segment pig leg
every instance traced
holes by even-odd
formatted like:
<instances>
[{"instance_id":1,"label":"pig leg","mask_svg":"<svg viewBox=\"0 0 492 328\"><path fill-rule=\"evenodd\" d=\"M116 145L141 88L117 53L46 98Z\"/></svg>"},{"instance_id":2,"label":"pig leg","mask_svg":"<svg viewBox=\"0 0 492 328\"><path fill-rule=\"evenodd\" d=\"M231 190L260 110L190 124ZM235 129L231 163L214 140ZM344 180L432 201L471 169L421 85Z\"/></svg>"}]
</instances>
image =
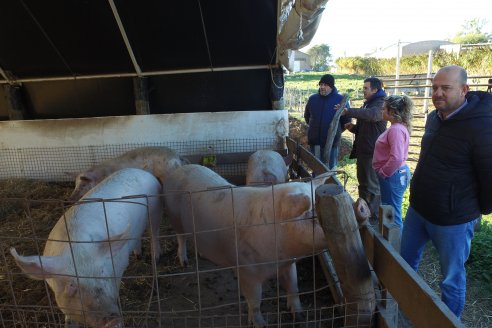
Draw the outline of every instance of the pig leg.
<instances>
[{"instance_id":1,"label":"pig leg","mask_svg":"<svg viewBox=\"0 0 492 328\"><path fill-rule=\"evenodd\" d=\"M150 228L151 240L153 251L155 261L158 262L161 254L161 249L159 239L159 232L160 220L162 217L163 211L163 207L162 203L159 198L150 199Z\"/></svg>"},{"instance_id":2,"label":"pig leg","mask_svg":"<svg viewBox=\"0 0 492 328\"><path fill-rule=\"evenodd\" d=\"M76 322L72 321L68 316L65 316L65 323L64 327L67 328L78 328L81 326Z\"/></svg>"},{"instance_id":3,"label":"pig leg","mask_svg":"<svg viewBox=\"0 0 492 328\"><path fill-rule=\"evenodd\" d=\"M181 267L186 267L189 265L189 261L187 255L187 251L186 236L181 234L177 235L178 246L177 255L179 259Z\"/></svg>"},{"instance_id":4,"label":"pig leg","mask_svg":"<svg viewBox=\"0 0 492 328\"><path fill-rule=\"evenodd\" d=\"M133 248L133 253L137 259L140 259L142 254L142 244L141 239L138 239L136 243L136 245L134 249Z\"/></svg>"},{"instance_id":5,"label":"pig leg","mask_svg":"<svg viewBox=\"0 0 492 328\"><path fill-rule=\"evenodd\" d=\"M261 328L266 326L266 323L260 311L262 291L262 286L260 282L256 281L251 281L249 277L253 276L249 273L243 271L239 278L241 291L247 302L248 306L248 321L253 324L254 328Z\"/></svg>"},{"instance_id":6,"label":"pig leg","mask_svg":"<svg viewBox=\"0 0 492 328\"><path fill-rule=\"evenodd\" d=\"M290 265L288 269L283 271L279 276L280 284L287 293L287 305L295 319L295 321L300 322L304 321L305 319L302 313L302 306L299 297L298 292L297 273L296 264L295 262Z\"/></svg>"}]
</instances>

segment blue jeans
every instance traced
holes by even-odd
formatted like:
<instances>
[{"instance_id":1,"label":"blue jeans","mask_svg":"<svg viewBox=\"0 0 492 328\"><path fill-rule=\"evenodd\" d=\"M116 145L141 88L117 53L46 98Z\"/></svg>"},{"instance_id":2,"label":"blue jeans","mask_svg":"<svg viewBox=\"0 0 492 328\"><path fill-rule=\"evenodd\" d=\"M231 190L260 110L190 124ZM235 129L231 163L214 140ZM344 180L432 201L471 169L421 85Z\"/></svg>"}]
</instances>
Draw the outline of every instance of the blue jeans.
<instances>
[{"instance_id":1,"label":"blue jeans","mask_svg":"<svg viewBox=\"0 0 492 328\"><path fill-rule=\"evenodd\" d=\"M404 165L397 170L392 176L388 177L382 177L378 175L379 182L380 188L381 200L381 204L386 205L391 205L394 209L394 214L395 222L399 227L401 232L403 227L401 209L403 198L404 193L409 183L410 179L410 171L408 165Z\"/></svg>"},{"instance_id":2,"label":"blue jeans","mask_svg":"<svg viewBox=\"0 0 492 328\"><path fill-rule=\"evenodd\" d=\"M336 168L338 162L339 148L338 146L333 146L330 153L330 160L328 164L329 165L329 169L332 170ZM326 160L324 157L324 147L320 146L320 158L319 156L320 161L326 164ZM315 154L315 145L310 145L310 150L312 154Z\"/></svg>"},{"instance_id":3,"label":"blue jeans","mask_svg":"<svg viewBox=\"0 0 492 328\"><path fill-rule=\"evenodd\" d=\"M433 224L428 221L417 212L413 208L409 207L406 215L402 237L400 254L403 258L416 272L426 244L430 239L436 249L438 254L443 279L440 284L441 292L441 299L459 319L465 305L466 288L466 271L464 266L470 254L471 241L473 237L476 219L463 224L446 226L442 226Z\"/></svg>"}]
</instances>

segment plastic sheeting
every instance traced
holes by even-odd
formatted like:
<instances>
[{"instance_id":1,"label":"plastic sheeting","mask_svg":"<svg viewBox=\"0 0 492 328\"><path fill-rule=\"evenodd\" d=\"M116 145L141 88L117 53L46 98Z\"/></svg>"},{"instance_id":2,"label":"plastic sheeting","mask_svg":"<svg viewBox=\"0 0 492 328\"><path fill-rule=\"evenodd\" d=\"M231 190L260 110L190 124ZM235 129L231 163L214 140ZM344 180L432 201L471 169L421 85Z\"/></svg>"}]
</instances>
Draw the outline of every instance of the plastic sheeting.
<instances>
[{"instance_id":1,"label":"plastic sheeting","mask_svg":"<svg viewBox=\"0 0 492 328\"><path fill-rule=\"evenodd\" d=\"M278 40L278 51L280 63L290 70L294 69L289 64L290 50L296 50L308 45L316 33L323 11L328 0L283 0L281 4L281 13L279 16L279 24L280 30Z\"/></svg>"}]
</instances>

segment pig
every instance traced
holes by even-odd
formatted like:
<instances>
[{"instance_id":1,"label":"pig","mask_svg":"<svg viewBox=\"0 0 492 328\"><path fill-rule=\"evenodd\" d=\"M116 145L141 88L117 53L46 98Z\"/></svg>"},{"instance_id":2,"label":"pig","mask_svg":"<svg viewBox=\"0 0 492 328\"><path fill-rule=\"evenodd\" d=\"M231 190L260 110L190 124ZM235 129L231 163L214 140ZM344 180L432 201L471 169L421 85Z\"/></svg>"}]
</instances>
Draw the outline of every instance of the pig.
<instances>
[{"instance_id":1,"label":"pig","mask_svg":"<svg viewBox=\"0 0 492 328\"><path fill-rule=\"evenodd\" d=\"M150 218L151 224L150 229L152 236L152 253L156 261L161 253L158 238L159 221L162 216L162 201L160 197L145 197L145 195L158 195L163 187L153 175L143 170L134 168L126 168L111 174L85 195L78 204L69 208L51 230L42 255L22 256L13 247L9 250L19 268L31 278L46 281L54 293L57 304L65 316L66 325L71 322L83 323L92 327L102 327L107 328L124 327L118 304L121 277L128 265L130 252L140 253L141 237Z\"/></svg>"},{"instance_id":2,"label":"pig","mask_svg":"<svg viewBox=\"0 0 492 328\"><path fill-rule=\"evenodd\" d=\"M258 184L274 184L286 182L288 178L288 168L292 160L292 155L289 155L283 158L278 152L271 150L258 150L249 157L247 165L246 182L247 185Z\"/></svg>"},{"instance_id":3,"label":"pig","mask_svg":"<svg viewBox=\"0 0 492 328\"><path fill-rule=\"evenodd\" d=\"M131 167L143 169L153 174L163 183L169 173L177 167L189 162L181 157L173 150L167 147L140 147L127 152L115 158L106 160L101 163L96 165L81 173L75 178L75 187L68 200L74 202L78 200L88 191L109 175L114 172L123 168Z\"/></svg>"},{"instance_id":4,"label":"pig","mask_svg":"<svg viewBox=\"0 0 492 328\"><path fill-rule=\"evenodd\" d=\"M300 313L302 309L298 294L295 258L309 255L327 248L323 231L317 220L313 218L313 190L325 181L330 175L322 175L310 183L300 182L292 182L269 186L251 186L235 187L213 171L203 166L190 164L178 168L171 174L163 185L166 212L178 236L178 256L182 264L188 262L186 251L186 237L194 233L196 250L203 257L222 267L236 267L241 291L248 304L248 317L255 327L263 327L266 323L260 311L262 284L265 280L275 277L278 269L280 284L287 292L287 303L293 314Z\"/></svg>"}]
</instances>

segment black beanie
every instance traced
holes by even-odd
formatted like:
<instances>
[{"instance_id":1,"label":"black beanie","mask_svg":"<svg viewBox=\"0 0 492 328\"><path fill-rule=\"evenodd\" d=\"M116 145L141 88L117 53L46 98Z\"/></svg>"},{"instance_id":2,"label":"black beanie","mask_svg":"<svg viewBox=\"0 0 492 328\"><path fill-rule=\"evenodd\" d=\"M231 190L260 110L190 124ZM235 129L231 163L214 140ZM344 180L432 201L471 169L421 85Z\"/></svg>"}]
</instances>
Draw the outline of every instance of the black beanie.
<instances>
[{"instance_id":1,"label":"black beanie","mask_svg":"<svg viewBox=\"0 0 492 328\"><path fill-rule=\"evenodd\" d=\"M333 89L335 84L334 78L333 76L329 74L326 74L322 76L319 82L319 83L323 83L328 85L329 87Z\"/></svg>"}]
</instances>

